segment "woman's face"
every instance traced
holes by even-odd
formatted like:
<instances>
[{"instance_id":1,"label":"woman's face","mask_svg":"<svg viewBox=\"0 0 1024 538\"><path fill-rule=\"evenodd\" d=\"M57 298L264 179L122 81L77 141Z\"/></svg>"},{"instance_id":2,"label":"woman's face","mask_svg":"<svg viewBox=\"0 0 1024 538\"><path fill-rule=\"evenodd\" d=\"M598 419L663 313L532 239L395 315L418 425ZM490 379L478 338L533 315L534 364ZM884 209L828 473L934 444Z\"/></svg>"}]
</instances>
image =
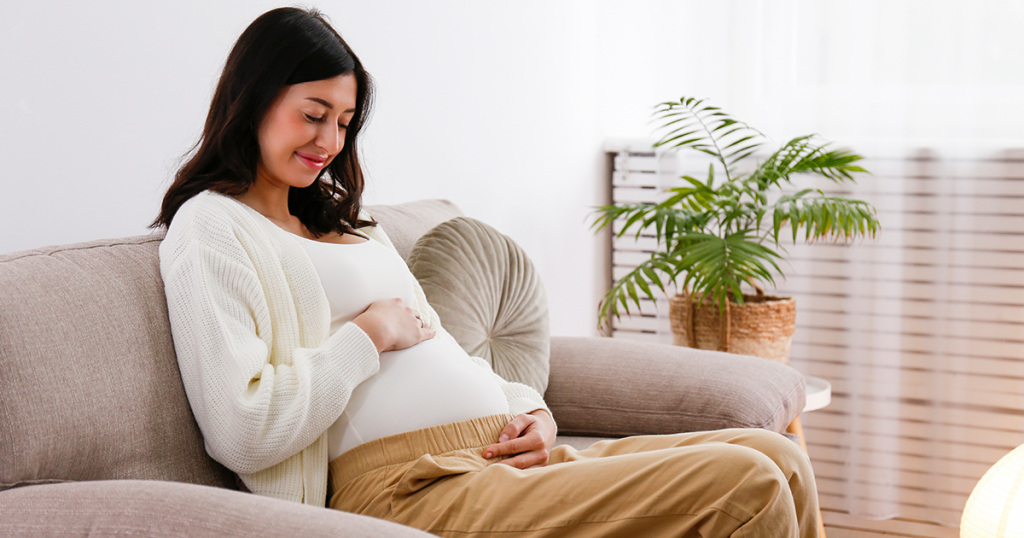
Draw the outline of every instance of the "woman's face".
<instances>
[{"instance_id":1,"label":"woman's face","mask_svg":"<svg viewBox=\"0 0 1024 538\"><path fill-rule=\"evenodd\" d=\"M353 74L344 74L333 78L296 84L284 87L270 107L259 128L258 137L260 156L257 165L257 181L264 181L275 187L307 187L313 183L322 169L328 165L344 146L346 130L355 112L357 83Z\"/></svg>"}]
</instances>

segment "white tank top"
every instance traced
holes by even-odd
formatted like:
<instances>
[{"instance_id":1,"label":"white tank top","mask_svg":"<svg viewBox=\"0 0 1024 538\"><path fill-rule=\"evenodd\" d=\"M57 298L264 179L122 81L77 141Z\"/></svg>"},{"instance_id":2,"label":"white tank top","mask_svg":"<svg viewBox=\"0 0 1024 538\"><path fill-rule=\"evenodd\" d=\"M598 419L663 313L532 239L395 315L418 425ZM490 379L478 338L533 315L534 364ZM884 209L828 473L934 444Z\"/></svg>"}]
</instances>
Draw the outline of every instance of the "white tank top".
<instances>
[{"instance_id":1,"label":"white tank top","mask_svg":"<svg viewBox=\"0 0 1024 538\"><path fill-rule=\"evenodd\" d=\"M463 420L509 412L507 399L488 371L473 363L466 352L453 341L433 338L406 349L381 353L379 372L356 387L342 415L328 430L330 460L358 445L381 437ZM414 277L398 253L374 240L353 244L324 243L289 234L296 238L309 256L319 276L330 306L332 333L361 313L374 301L399 297L409 306L415 304Z\"/></svg>"}]
</instances>

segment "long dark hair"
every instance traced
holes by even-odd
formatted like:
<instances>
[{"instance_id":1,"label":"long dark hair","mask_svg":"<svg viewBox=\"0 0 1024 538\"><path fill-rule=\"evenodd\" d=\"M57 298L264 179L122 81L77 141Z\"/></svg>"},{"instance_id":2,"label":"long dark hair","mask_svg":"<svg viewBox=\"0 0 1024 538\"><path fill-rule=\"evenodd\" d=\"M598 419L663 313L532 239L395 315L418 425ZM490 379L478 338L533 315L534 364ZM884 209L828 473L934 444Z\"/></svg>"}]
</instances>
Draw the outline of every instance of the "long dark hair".
<instances>
[{"instance_id":1,"label":"long dark hair","mask_svg":"<svg viewBox=\"0 0 1024 538\"><path fill-rule=\"evenodd\" d=\"M180 206L193 196L207 189L230 195L243 195L254 182L259 154L258 129L270 106L285 86L353 74L357 83L356 110L346 130L344 148L308 187L289 189L289 209L316 237L331 232L345 233L359 227L377 224L358 219L364 180L358 157L357 136L369 112L372 99L372 82L354 53L318 11L295 8L278 8L261 15L242 33L229 55L215 92L201 138L189 152L191 156L178 171L164 198L159 215L150 227L169 226Z\"/></svg>"}]
</instances>

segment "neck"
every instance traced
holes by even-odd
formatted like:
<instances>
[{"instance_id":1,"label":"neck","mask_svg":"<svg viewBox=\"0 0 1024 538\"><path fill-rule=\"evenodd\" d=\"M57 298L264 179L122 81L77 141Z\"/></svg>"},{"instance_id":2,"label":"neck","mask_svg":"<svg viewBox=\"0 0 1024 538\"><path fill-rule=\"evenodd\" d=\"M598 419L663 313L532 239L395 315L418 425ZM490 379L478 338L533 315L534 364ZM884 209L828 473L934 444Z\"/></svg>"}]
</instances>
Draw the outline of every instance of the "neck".
<instances>
[{"instance_id":1,"label":"neck","mask_svg":"<svg viewBox=\"0 0 1024 538\"><path fill-rule=\"evenodd\" d=\"M289 210L288 203L289 186L276 186L258 176L256 180L245 193L236 198L271 220L280 221L287 221L293 218Z\"/></svg>"}]
</instances>

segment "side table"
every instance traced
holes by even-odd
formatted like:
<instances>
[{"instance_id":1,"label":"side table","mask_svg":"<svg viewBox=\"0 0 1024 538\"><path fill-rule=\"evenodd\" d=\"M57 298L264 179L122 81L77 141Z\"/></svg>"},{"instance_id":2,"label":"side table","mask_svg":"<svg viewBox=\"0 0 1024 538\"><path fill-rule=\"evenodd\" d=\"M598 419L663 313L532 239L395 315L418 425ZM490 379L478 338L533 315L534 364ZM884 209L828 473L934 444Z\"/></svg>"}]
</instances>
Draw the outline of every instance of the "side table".
<instances>
[{"instance_id":1,"label":"side table","mask_svg":"<svg viewBox=\"0 0 1024 538\"><path fill-rule=\"evenodd\" d=\"M806 389L806 402L802 413L808 412L821 409L829 405L831 398L831 385L827 380L820 378L803 374L805 379ZM801 445L806 453L807 449L805 438L799 416L787 427L787 432L797 435Z\"/></svg>"},{"instance_id":2,"label":"side table","mask_svg":"<svg viewBox=\"0 0 1024 538\"><path fill-rule=\"evenodd\" d=\"M806 402L802 413L808 412L824 408L831 402L831 385L827 380L820 378L803 374L805 379L806 389ZM801 446L806 453L807 447L799 415L793 421L787 428L787 432L798 436ZM820 507L819 508L819 538L826 538Z\"/></svg>"}]
</instances>

